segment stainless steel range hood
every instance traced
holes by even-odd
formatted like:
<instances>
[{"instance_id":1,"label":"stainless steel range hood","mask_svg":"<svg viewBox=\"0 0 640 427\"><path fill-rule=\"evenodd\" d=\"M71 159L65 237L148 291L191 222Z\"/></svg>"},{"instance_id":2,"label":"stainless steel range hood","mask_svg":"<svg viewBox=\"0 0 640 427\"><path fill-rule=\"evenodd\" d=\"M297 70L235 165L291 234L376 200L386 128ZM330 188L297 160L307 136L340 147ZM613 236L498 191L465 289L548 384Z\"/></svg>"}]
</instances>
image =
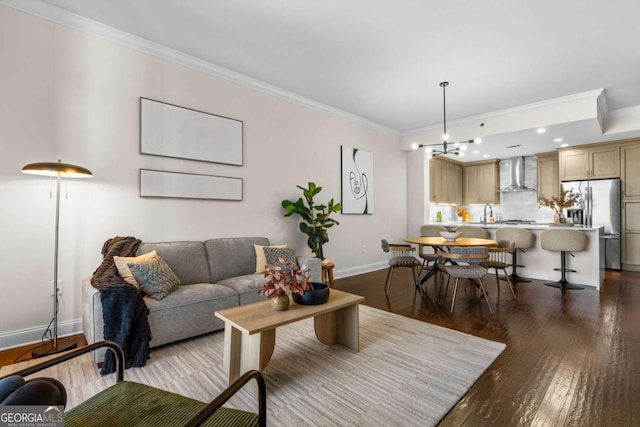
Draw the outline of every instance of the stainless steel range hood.
<instances>
[{"instance_id":1,"label":"stainless steel range hood","mask_svg":"<svg viewBox=\"0 0 640 427\"><path fill-rule=\"evenodd\" d=\"M532 191L536 191L536 189L525 186L525 160L523 156L511 158L510 163L510 174L511 180L510 185L506 187L501 190L503 192L515 192Z\"/></svg>"}]
</instances>

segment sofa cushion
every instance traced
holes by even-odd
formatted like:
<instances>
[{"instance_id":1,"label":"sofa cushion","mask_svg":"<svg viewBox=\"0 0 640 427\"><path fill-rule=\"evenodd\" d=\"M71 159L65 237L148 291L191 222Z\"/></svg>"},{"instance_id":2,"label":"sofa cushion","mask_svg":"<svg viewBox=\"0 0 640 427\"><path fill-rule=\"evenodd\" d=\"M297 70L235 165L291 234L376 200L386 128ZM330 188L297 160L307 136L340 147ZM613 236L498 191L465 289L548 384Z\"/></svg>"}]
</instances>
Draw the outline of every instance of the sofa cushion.
<instances>
[{"instance_id":1,"label":"sofa cushion","mask_svg":"<svg viewBox=\"0 0 640 427\"><path fill-rule=\"evenodd\" d=\"M162 300L155 300L147 297L143 298L149 310L149 323L153 337L150 344L154 347L224 328L224 322L214 316L216 311L237 306L238 302L238 294L232 289L215 284L202 283L181 286Z\"/></svg>"},{"instance_id":2,"label":"sofa cushion","mask_svg":"<svg viewBox=\"0 0 640 427\"><path fill-rule=\"evenodd\" d=\"M211 274L211 283L216 283L222 280L232 277L245 275L254 273L256 264L256 255L254 245L269 246L269 239L262 237L248 237L244 238L224 238L208 240L204 242L207 257Z\"/></svg>"},{"instance_id":3,"label":"sofa cushion","mask_svg":"<svg viewBox=\"0 0 640 427\"><path fill-rule=\"evenodd\" d=\"M218 285L206 283L198 283L180 287L163 299L158 301L148 297L143 298L149 310L148 318L153 338L150 342L151 348L224 328L224 321L215 317L215 311L237 306L239 297L237 292L233 289ZM103 313L99 291L90 284L90 279L88 276L83 282L82 287L85 304L83 315L84 333L89 344L103 340ZM102 348L93 352L94 362L99 363L103 361L106 349Z\"/></svg>"},{"instance_id":4,"label":"sofa cushion","mask_svg":"<svg viewBox=\"0 0 640 427\"><path fill-rule=\"evenodd\" d=\"M141 262L128 262L127 264L137 283L139 288L149 297L159 300L165 297L171 292L177 289L180 285L180 280L163 259L157 255L148 258Z\"/></svg>"},{"instance_id":5,"label":"sofa cushion","mask_svg":"<svg viewBox=\"0 0 640 427\"><path fill-rule=\"evenodd\" d=\"M266 300L265 296L259 295L259 291L265 282L264 275L252 274L234 277L233 277L219 281L218 284L233 290L239 295L239 305L244 305Z\"/></svg>"},{"instance_id":6,"label":"sofa cushion","mask_svg":"<svg viewBox=\"0 0 640 427\"><path fill-rule=\"evenodd\" d=\"M210 281L209 270L203 242L189 241L179 241L177 242L151 243L141 243L136 254L138 255L150 252L156 250L158 254L170 267L178 277L182 284L205 283Z\"/></svg>"}]
</instances>

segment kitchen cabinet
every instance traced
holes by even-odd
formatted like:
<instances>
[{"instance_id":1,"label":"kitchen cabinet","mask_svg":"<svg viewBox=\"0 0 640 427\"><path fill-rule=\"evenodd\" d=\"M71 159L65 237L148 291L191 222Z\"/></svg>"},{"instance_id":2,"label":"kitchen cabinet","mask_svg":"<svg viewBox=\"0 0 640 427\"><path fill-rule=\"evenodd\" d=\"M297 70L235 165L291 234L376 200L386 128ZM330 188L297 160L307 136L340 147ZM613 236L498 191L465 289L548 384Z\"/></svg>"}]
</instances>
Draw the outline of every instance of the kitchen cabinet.
<instances>
[{"instance_id":1,"label":"kitchen cabinet","mask_svg":"<svg viewBox=\"0 0 640 427\"><path fill-rule=\"evenodd\" d=\"M463 189L462 180L463 172L461 163L456 161L440 157L435 157L429 160L430 178L430 203L437 203L462 204L463 198Z\"/></svg>"},{"instance_id":2,"label":"kitchen cabinet","mask_svg":"<svg viewBox=\"0 0 640 427\"><path fill-rule=\"evenodd\" d=\"M622 236L622 270L629 270L640 271L640 199L633 201L623 201L622 212L622 224L623 229Z\"/></svg>"},{"instance_id":3,"label":"kitchen cabinet","mask_svg":"<svg viewBox=\"0 0 640 427\"><path fill-rule=\"evenodd\" d=\"M559 157L558 152L548 152L546 153L537 153L537 196L539 200L542 196L548 199L559 196L560 189L559 166Z\"/></svg>"},{"instance_id":4,"label":"kitchen cabinet","mask_svg":"<svg viewBox=\"0 0 640 427\"><path fill-rule=\"evenodd\" d=\"M622 269L627 270L640 271L640 160L640 140L631 140L620 145L621 159L622 203Z\"/></svg>"},{"instance_id":5,"label":"kitchen cabinet","mask_svg":"<svg viewBox=\"0 0 640 427\"><path fill-rule=\"evenodd\" d=\"M621 146L622 172L622 198L640 198L640 140Z\"/></svg>"},{"instance_id":6,"label":"kitchen cabinet","mask_svg":"<svg viewBox=\"0 0 640 427\"><path fill-rule=\"evenodd\" d=\"M559 161L560 181L566 181L593 179L616 178L620 178L620 147L617 145L608 144L559 150Z\"/></svg>"},{"instance_id":7,"label":"kitchen cabinet","mask_svg":"<svg viewBox=\"0 0 640 427\"><path fill-rule=\"evenodd\" d=\"M463 164L463 193L464 204L500 204L499 174L499 160L491 160L489 161L472 162Z\"/></svg>"}]
</instances>

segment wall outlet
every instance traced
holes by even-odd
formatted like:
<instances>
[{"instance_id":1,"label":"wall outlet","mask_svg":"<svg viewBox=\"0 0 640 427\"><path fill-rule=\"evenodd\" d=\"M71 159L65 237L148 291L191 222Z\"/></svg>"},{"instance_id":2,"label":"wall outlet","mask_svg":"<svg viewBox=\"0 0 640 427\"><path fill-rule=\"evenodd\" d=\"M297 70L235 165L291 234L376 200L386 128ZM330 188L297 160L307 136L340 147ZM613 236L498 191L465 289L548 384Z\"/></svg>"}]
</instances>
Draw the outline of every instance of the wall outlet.
<instances>
[{"instance_id":1,"label":"wall outlet","mask_svg":"<svg viewBox=\"0 0 640 427\"><path fill-rule=\"evenodd\" d=\"M62 285L63 287L63 282L62 280L58 280L57 283L57 290L58 295L62 295L63 294L63 290ZM53 281L50 281L49 284L52 285L53 283ZM51 296L53 296L52 294Z\"/></svg>"}]
</instances>

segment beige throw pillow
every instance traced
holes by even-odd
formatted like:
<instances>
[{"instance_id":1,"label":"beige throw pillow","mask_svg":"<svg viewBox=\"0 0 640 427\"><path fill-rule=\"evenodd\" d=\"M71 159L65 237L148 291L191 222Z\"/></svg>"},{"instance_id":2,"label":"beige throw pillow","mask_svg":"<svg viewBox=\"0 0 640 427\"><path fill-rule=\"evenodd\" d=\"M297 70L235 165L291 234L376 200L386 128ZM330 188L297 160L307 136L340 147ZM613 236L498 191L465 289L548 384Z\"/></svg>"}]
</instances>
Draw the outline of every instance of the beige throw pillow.
<instances>
[{"instance_id":1,"label":"beige throw pillow","mask_svg":"<svg viewBox=\"0 0 640 427\"><path fill-rule=\"evenodd\" d=\"M265 247L280 248L287 248L287 244L280 245L266 246L258 245L254 244L256 255L256 266L255 273L260 274L264 273L267 262L264 250Z\"/></svg>"},{"instance_id":2,"label":"beige throw pillow","mask_svg":"<svg viewBox=\"0 0 640 427\"><path fill-rule=\"evenodd\" d=\"M122 278L128 283L138 288L138 284L129 267L127 264L130 263L142 263L152 258L157 255L156 250L152 250L154 251L135 257L124 257L114 256L114 262L119 273Z\"/></svg>"}]
</instances>

